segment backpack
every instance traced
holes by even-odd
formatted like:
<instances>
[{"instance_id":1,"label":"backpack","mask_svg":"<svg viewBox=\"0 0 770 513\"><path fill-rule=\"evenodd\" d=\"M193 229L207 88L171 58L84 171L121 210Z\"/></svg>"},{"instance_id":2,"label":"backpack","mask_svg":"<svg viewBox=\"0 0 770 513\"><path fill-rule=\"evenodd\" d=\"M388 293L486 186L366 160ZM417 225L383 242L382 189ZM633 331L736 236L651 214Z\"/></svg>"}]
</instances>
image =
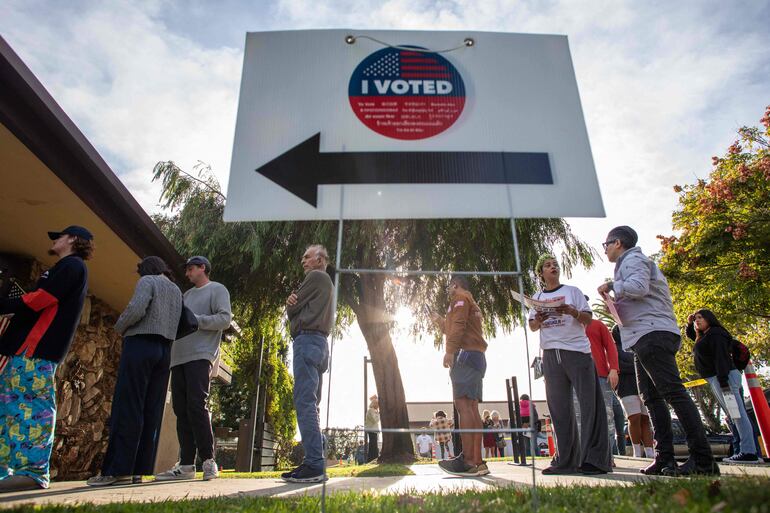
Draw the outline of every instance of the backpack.
<instances>
[{"instance_id":1,"label":"backpack","mask_svg":"<svg viewBox=\"0 0 770 513\"><path fill-rule=\"evenodd\" d=\"M750 360L751 356L750 352L747 346L739 341L733 338L731 344L731 352L734 365L738 370L743 371L747 366Z\"/></svg>"}]
</instances>

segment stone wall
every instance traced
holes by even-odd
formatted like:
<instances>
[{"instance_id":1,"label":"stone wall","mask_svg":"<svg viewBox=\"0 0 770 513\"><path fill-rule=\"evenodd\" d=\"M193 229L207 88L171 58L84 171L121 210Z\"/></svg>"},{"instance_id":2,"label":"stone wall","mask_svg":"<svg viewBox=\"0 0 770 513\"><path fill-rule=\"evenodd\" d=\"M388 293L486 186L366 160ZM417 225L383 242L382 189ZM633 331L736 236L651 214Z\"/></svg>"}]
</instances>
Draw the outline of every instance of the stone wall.
<instances>
[{"instance_id":1,"label":"stone wall","mask_svg":"<svg viewBox=\"0 0 770 513\"><path fill-rule=\"evenodd\" d=\"M119 314L99 299L90 296L84 308L84 315L68 355L57 370L57 416L54 445L51 461L51 475L57 480L79 480L95 475L99 472L107 446L109 431L109 420L122 343L122 338L112 329Z\"/></svg>"}]
</instances>

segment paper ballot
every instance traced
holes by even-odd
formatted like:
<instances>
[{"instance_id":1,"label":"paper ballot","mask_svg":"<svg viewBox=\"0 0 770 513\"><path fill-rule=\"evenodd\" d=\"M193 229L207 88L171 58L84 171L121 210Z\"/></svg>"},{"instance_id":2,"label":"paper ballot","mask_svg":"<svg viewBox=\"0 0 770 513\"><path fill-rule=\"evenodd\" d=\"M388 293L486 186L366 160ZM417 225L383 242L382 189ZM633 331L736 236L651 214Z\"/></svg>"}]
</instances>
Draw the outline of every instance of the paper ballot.
<instances>
[{"instance_id":1,"label":"paper ballot","mask_svg":"<svg viewBox=\"0 0 770 513\"><path fill-rule=\"evenodd\" d=\"M727 412L731 419L737 419L741 417L739 407L735 395L731 392L724 391L722 392Z\"/></svg>"},{"instance_id":2,"label":"paper ballot","mask_svg":"<svg viewBox=\"0 0 770 513\"><path fill-rule=\"evenodd\" d=\"M609 312L618 326L622 327L623 325L615 305L614 301L610 295L606 293L602 293L602 298Z\"/></svg>"},{"instance_id":3,"label":"paper ballot","mask_svg":"<svg viewBox=\"0 0 770 513\"><path fill-rule=\"evenodd\" d=\"M513 291L511 292L514 298L514 299L524 304L529 310L533 309L539 312L555 312L557 307L563 306L565 303L564 297L561 297L548 300L537 300L525 295L523 296L517 292Z\"/></svg>"}]
</instances>

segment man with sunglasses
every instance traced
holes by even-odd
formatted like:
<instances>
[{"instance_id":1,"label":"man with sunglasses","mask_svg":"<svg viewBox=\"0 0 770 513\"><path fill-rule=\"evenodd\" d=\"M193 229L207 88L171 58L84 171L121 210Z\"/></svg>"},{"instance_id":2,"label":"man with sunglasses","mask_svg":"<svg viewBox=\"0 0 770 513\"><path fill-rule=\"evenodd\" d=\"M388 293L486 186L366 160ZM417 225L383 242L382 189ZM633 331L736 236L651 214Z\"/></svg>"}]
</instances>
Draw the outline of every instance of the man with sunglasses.
<instances>
[{"instance_id":1,"label":"man with sunglasses","mask_svg":"<svg viewBox=\"0 0 770 513\"><path fill-rule=\"evenodd\" d=\"M639 236L629 226L619 226L610 231L603 246L609 261L615 264L614 279L597 288L602 296L612 293L622 325L620 329L623 349L634 353L639 391L650 414L653 426L656 454L654 462L640 472L649 475L719 475L719 470L714 460L698 410L682 384L675 356L681 345L681 334L675 317L669 288L665 277L655 263L642 253L636 245ZM677 466L674 457L672 424L668 404L673 408L686 433L690 457L681 467Z\"/></svg>"}]
</instances>

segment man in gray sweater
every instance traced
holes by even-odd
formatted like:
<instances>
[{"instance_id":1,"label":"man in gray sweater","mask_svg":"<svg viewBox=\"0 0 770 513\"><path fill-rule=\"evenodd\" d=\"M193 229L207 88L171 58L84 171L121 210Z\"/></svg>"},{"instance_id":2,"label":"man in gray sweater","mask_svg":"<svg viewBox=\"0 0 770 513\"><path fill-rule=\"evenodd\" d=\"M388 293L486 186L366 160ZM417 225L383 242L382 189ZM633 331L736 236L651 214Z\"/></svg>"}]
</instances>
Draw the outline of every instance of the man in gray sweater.
<instances>
[{"instance_id":1,"label":"man in gray sweater","mask_svg":"<svg viewBox=\"0 0 770 513\"><path fill-rule=\"evenodd\" d=\"M603 246L609 261L615 263L614 278L597 289L601 295L613 294L618 314L622 323L620 328L623 350L634 352L638 388L652 420L656 455L653 463L640 471L648 475L719 475L719 468L715 463L698 410L683 385L676 361L676 354L681 346L681 334L674 314L670 290L666 279L656 264L637 247L638 235L629 226L619 226L610 231ZM677 466L674 455L672 423L668 405L674 409L686 433L690 457L681 467Z\"/></svg>"},{"instance_id":2,"label":"man in gray sweater","mask_svg":"<svg viewBox=\"0 0 770 513\"><path fill-rule=\"evenodd\" d=\"M322 376L328 366L329 353L327 339L332 327L333 319L333 285L329 276L325 271L328 260L328 253L322 245L313 245L307 248L302 258L302 264L305 274L305 278L299 288L286 299L286 310L289 318L293 347L294 403L305 456L301 465L292 471L282 474L282 480L299 483L319 482L324 479L324 460L318 410L321 398Z\"/></svg>"},{"instance_id":3,"label":"man in gray sweater","mask_svg":"<svg viewBox=\"0 0 770 513\"><path fill-rule=\"evenodd\" d=\"M186 261L186 277L195 286L184 293L184 303L196 316L199 327L198 331L175 341L171 351L171 385L173 408L177 418L177 433L180 445L180 461L171 469L156 476L157 480L162 481L195 478L196 450L202 461L203 479L208 480L218 477L218 469L214 459L214 440L207 400L209 393L212 366L219 354L219 347L223 331L229 327L232 317L229 292L222 284L210 280L211 265L208 259L202 256L194 256Z\"/></svg>"}]
</instances>

